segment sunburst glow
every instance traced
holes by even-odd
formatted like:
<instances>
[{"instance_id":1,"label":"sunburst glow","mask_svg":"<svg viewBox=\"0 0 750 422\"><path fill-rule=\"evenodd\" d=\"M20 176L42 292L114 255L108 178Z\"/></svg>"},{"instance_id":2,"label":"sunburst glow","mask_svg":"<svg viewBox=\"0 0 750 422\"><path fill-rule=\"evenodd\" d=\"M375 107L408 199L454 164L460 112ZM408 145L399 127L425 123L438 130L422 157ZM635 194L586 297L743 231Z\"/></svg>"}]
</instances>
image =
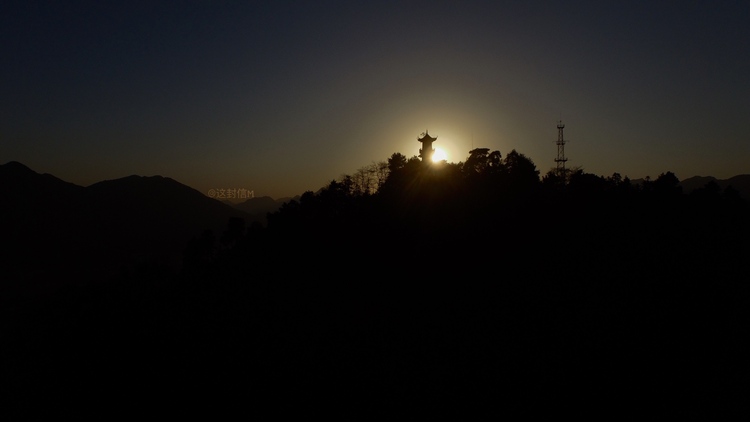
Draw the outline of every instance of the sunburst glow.
<instances>
[{"instance_id":1,"label":"sunburst glow","mask_svg":"<svg viewBox=\"0 0 750 422\"><path fill-rule=\"evenodd\" d=\"M440 162L444 160L447 160L447 155L445 151L443 149L439 148L435 148L435 150L432 157L433 162Z\"/></svg>"}]
</instances>

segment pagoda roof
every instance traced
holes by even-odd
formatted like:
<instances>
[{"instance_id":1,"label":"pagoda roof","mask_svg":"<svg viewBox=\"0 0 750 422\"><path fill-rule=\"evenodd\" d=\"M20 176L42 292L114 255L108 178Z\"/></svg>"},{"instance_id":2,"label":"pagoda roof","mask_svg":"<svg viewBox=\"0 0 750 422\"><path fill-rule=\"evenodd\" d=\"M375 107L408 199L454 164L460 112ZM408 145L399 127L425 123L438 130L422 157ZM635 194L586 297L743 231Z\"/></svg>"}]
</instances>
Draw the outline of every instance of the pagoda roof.
<instances>
[{"instance_id":1,"label":"pagoda roof","mask_svg":"<svg viewBox=\"0 0 750 422\"><path fill-rule=\"evenodd\" d=\"M437 138L437 137L432 138L426 130L425 132L421 134L419 138L417 140L420 142L428 141L431 142L435 141Z\"/></svg>"}]
</instances>

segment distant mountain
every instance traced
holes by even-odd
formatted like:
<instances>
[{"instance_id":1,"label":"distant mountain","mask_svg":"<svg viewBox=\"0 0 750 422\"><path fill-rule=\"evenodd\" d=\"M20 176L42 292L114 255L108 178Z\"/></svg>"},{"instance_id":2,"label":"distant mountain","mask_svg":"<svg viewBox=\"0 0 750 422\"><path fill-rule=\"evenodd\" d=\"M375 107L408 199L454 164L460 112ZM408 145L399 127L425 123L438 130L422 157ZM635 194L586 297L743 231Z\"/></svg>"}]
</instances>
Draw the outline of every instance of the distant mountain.
<instances>
[{"instance_id":1,"label":"distant mountain","mask_svg":"<svg viewBox=\"0 0 750 422\"><path fill-rule=\"evenodd\" d=\"M281 204L294 200L299 201L301 195L297 195L293 197L287 197L277 198L276 201Z\"/></svg>"},{"instance_id":2,"label":"distant mountain","mask_svg":"<svg viewBox=\"0 0 750 422\"><path fill-rule=\"evenodd\" d=\"M727 186L731 186L738 191L743 198L750 201L750 174L743 175L738 175L725 180L719 182L720 186L724 187Z\"/></svg>"},{"instance_id":3,"label":"distant mountain","mask_svg":"<svg viewBox=\"0 0 750 422\"><path fill-rule=\"evenodd\" d=\"M49 174L40 174L35 172L19 162L12 161L0 166L0 211L5 209L29 206L33 204L52 203L66 196L82 192L84 188L80 186L67 182Z\"/></svg>"},{"instance_id":4,"label":"distant mountain","mask_svg":"<svg viewBox=\"0 0 750 422\"><path fill-rule=\"evenodd\" d=\"M137 176L131 176L119 179L103 181L92 185L85 189L90 212L96 216L93 220L97 226L97 232L108 233L118 242L124 241L126 245L138 245L126 252L138 254L177 250L184 247L190 238L201 234L203 230L210 229L218 236L225 227L230 217L239 217L245 219L248 224L255 220L252 216L228 206L170 178L158 176L147 177Z\"/></svg>"},{"instance_id":5,"label":"distant mountain","mask_svg":"<svg viewBox=\"0 0 750 422\"><path fill-rule=\"evenodd\" d=\"M739 192L741 197L742 197L746 200L750 200L750 174L734 176L728 179L719 179L709 176L695 176L681 181L680 184L683 188L683 192L687 194L698 188L702 188L707 184L712 181L716 182L719 187L723 190L730 186Z\"/></svg>"},{"instance_id":6,"label":"distant mountain","mask_svg":"<svg viewBox=\"0 0 750 422\"><path fill-rule=\"evenodd\" d=\"M682 188L684 194L689 194L696 189L705 187L709 182L714 181L721 188L722 192L726 187L731 186L740 193L740 196L746 200L750 201L750 174L734 176L728 179L720 179L710 176L695 176L682 180L679 184ZM642 179L634 179L630 182L635 185L640 185L646 180Z\"/></svg>"},{"instance_id":7,"label":"distant mountain","mask_svg":"<svg viewBox=\"0 0 750 422\"><path fill-rule=\"evenodd\" d=\"M265 222L266 216L268 213L277 211L284 203L294 199L294 198L284 198L276 200L268 196L261 197L255 197L234 205L234 207L256 217L259 220ZM295 198L299 199L299 195Z\"/></svg>"},{"instance_id":8,"label":"distant mountain","mask_svg":"<svg viewBox=\"0 0 750 422\"><path fill-rule=\"evenodd\" d=\"M128 269L154 262L173 269L179 267L182 253L190 239L210 229L218 238L232 216L242 218L249 224L257 219L247 213L222 203L170 178L133 176L104 181L85 187L69 183L47 174L40 174L17 162L0 165L0 228L3 234L0 243L5 253L1 259L0 296L10 290L26 290L33 287L63 284L72 279L83 281L102 280L117 276Z\"/></svg>"},{"instance_id":9,"label":"distant mountain","mask_svg":"<svg viewBox=\"0 0 750 422\"><path fill-rule=\"evenodd\" d=\"M684 193L689 193L698 188L702 188L707 184L712 181L716 181L717 179L711 176L695 176L690 178L682 180L679 185L682 186Z\"/></svg>"}]
</instances>

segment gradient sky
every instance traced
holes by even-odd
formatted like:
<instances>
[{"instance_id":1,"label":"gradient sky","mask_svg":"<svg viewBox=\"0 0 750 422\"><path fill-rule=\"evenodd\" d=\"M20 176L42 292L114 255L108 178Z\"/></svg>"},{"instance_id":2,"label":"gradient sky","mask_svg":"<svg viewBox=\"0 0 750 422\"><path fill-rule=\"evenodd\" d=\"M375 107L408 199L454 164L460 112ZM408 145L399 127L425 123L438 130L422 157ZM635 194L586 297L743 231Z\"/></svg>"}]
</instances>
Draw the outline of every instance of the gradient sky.
<instances>
[{"instance_id":1,"label":"gradient sky","mask_svg":"<svg viewBox=\"0 0 750 422\"><path fill-rule=\"evenodd\" d=\"M606 177L616 172L634 179L672 171L681 179L697 175L727 178L750 171L750 1L434 1L294 1L4 1L0 5L0 162L19 161L36 170L82 185L135 174L168 176L206 193L212 188L242 188L277 198L297 195L398 152L410 157L419 153L418 135L427 129L452 162L464 161L472 147L485 147L506 154L513 148L531 158L543 175L555 165L558 119L565 123L567 165Z\"/></svg>"}]
</instances>

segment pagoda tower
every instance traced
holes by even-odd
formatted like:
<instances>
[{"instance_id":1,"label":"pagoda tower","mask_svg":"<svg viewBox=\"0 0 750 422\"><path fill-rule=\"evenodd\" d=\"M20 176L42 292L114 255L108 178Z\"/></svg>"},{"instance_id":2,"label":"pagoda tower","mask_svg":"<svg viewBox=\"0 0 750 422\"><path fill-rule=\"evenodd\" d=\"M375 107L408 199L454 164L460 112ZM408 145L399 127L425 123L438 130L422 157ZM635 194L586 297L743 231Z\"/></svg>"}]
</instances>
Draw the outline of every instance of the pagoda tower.
<instances>
[{"instance_id":1,"label":"pagoda tower","mask_svg":"<svg viewBox=\"0 0 750 422\"><path fill-rule=\"evenodd\" d=\"M427 131L420 135L420 136L417 140L422 143L422 147L419 151L419 156L422 160L423 163L432 163L432 157L435 151L432 147L432 143L438 139L430 136Z\"/></svg>"}]
</instances>

